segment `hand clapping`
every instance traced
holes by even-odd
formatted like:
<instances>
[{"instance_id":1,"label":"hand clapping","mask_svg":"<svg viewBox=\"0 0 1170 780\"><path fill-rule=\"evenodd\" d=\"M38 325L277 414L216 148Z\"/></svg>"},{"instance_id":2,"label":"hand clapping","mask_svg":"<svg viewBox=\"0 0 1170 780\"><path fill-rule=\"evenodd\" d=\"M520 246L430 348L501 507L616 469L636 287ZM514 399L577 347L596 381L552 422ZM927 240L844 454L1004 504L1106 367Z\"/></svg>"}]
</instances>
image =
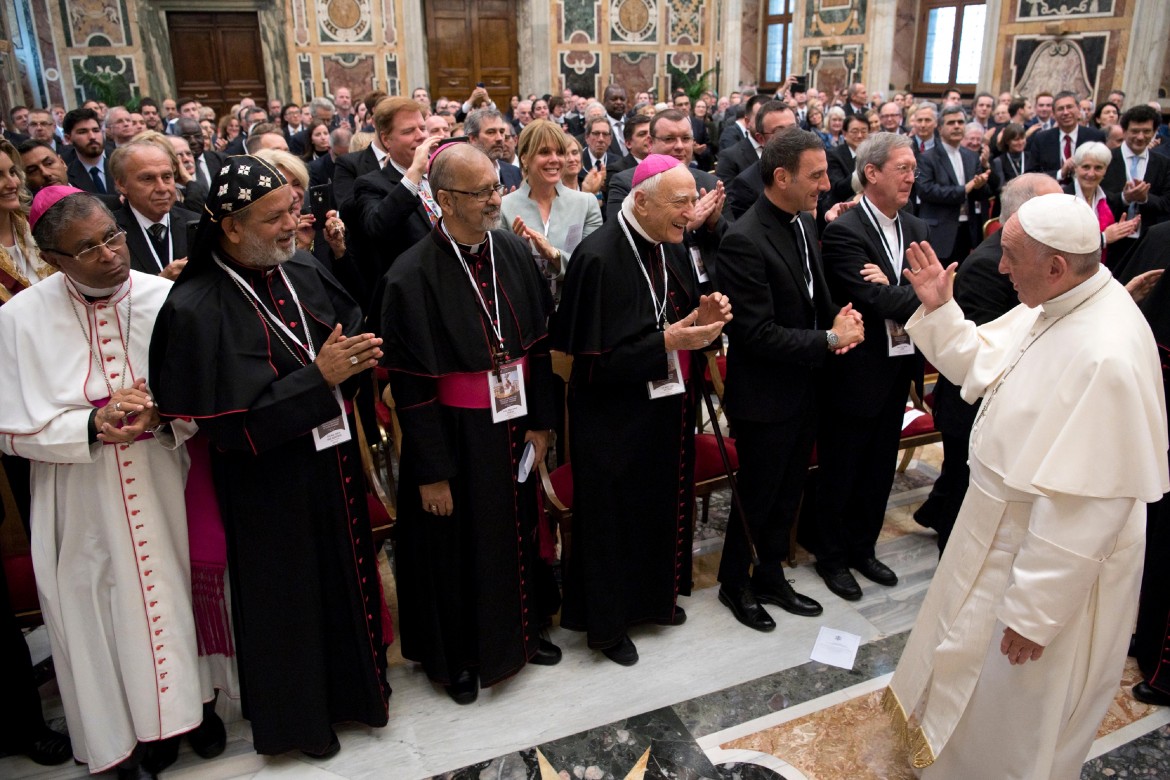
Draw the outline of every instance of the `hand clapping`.
<instances>
[{"instance_id":1,"label":"hand clapping","mask_svg":"<svg viewBox=\"0 0 1170 780\"><path fill-rule=\"evenodd\" d=\"M375 366L383 354L380 346L383 340L370 333L365 333L352 337L343 335L341 325L337 324L318 354L314 363L330 387L334 387L350 377Z\"/></svg>"}]
</instances>

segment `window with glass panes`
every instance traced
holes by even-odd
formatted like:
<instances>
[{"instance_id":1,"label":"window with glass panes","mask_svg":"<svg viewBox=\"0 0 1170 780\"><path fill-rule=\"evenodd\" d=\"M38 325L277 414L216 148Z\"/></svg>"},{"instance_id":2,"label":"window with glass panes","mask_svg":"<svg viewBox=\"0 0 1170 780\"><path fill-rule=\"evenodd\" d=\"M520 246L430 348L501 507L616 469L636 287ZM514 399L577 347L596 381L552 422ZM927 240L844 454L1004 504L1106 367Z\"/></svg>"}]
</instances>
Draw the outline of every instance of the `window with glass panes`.
<instances>
[{"instance_id":1,"label":"window with glass panes","mask_svg":"<svg viewBox=\"0 0 1170 780\"><path fill-rule=\"evenodd\" d=\"M965 93L973 93L978 81L983 49L987 4L981 0L922 0L919 9L918 42L914 72L913 91L925 95L941 94L947 88L954 87Z\"/></svg>"},{"instance_id":2,"label":"window with glass panes","mask_svg":"<svg viewBox=\"0 0 1170 780\"><path fill-rule=\"evenodd\" d=\"M759 88L764 91L777 89L792 71L792 60L794 53L795 26L793 22L793 14L797 0L768 0L764 6L761 29L762 34L760 80Z\"/></svg>"}]
</instances>

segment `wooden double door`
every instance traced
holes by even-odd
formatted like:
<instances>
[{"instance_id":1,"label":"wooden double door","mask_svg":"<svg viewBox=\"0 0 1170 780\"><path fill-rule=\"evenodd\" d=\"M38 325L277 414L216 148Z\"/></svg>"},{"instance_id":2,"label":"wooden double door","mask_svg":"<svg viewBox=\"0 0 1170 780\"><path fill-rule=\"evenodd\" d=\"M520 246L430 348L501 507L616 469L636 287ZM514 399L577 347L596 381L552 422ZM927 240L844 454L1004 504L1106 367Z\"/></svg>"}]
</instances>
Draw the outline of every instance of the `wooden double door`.
<instances>
[{"instance_id":1,"label":"wooden double door","mask_svg":"<svg viewBox=\"0 0 1170 780\"><path fill-rule=\"evenodd\" d=\"M218 117L226 114L232 105L248 96L259 106L266 107L267 97L264 63L257 13L167 12L167 22L178 97L192 97L215 110Z\"/></svg>"},{"instance_id":2,"label":"wooden double door","mask_svg":"<svg viewBox=\"0 0 1170 780\"><path fill-rule=\"evenodd\" d=\"M466 100L477 83L483 83L499 109L506 114L511 96L519 91L516 19L516 0L424 0L427 34L430 95L433 100L441 96L461 101Z\"/></svg>"}]
</instances>

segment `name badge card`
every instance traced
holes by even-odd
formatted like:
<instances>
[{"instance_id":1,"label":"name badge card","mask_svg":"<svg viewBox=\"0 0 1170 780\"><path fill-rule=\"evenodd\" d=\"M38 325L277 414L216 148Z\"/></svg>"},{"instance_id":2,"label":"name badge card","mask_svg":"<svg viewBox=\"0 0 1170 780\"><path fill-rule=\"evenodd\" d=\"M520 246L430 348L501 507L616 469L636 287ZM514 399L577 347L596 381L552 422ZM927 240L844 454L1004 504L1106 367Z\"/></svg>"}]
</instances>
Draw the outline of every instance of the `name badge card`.
<instances>
[{"instance_id":1,"label":"name badge card","mask_svg":"<svg viewBox=\"0 0 1170 780\"><path fill-rule=\"evenodd\" d=\"M692 246L689 250L698 281L701 283L707 283L709 279L699 248Z\"/></svg>"},{"instance_id":2,"label":"name badge card","mask_svg":"<svg viewBox=\"0 0 1170 780\"><path fill-rule=\"evenodd\" d=\"M888 355L892 357L913 355L915 348L910 336L902 325L892 320L885 320L888 350Z\"/></svg>"},{"instance_id":3,"label":"name badge card","mask_svg":"<svg viewBox=\"0 0 1170 780\"><path fill-rule=\"evenodd\" d=\"M518 362L500 367L499 376L493 371L487 372L493 424L522 417L527 414L527 407L522 365Z\"/></svg>"},{"instance_id":4,"label":"name badge card","mask_svg":"<svg viewBox=\"0 0 1170 780\"><path fill-rule=\"evenodd\" d=\"M339 416L317 426L312 431L314 443L317 451L324 450L348 441L352 438L347 415L344 409L344 405L339 388L334 387L333 392L339 407L340 412Z\"/></svg>"},{"instance_id":5,"label":"name badge card","mask_svg":"<svg viewBox=\"0 0 1170 780\"><path fill-rule=\"evenodd\" d=\"M678 350L671 350L666 354L667 372L667 378L660 380L647 381L648 395L651 400L663 398L681 394L685 392L685 385L683 381Z\"/></svg>"}]
</instances>

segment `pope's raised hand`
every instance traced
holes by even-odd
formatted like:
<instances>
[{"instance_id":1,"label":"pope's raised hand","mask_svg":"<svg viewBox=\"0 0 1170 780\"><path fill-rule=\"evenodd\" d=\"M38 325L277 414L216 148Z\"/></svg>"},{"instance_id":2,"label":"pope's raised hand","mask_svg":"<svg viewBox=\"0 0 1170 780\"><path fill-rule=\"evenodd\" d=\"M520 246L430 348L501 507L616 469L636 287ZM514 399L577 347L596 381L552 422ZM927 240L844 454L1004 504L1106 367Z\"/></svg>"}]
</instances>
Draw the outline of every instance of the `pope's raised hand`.
<instances>
[{"instance_id":1,"label":"pope's raised hand","mask_svg":"<svg viewBox=\"0 0 1170 780\"><path fill-rule=\"evenodd\" d=\"M911 284L919 300L929 313L950 301L953 296L953 273L959 264L953 263L948 267L944 268L930 244L925 242L912 242L906 252L907 268L903 269L903 275Z\"/></svg>"}]
</instances>

